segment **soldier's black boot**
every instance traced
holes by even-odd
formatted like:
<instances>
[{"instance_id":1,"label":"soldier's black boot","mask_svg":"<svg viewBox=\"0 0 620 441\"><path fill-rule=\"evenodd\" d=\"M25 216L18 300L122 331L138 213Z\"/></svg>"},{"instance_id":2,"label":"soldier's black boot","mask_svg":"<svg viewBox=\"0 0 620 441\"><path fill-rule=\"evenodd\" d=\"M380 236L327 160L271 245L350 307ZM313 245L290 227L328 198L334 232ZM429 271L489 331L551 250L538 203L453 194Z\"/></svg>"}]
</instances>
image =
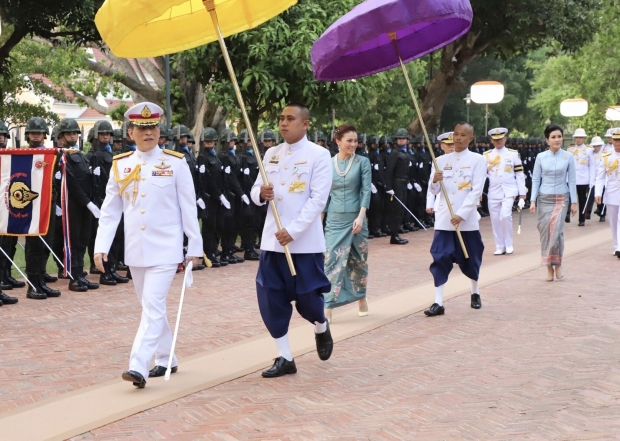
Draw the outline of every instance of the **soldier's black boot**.
<instances>
[{"instance_id":1,"label":"soldier's black boot","mask_svg":"<svg viewBox=\"0 0 620 441\"><path fill-rule=\"evenodd\" d=\"M251 247L246 250L244 254L244 259L248 261L256 261L260 260L260 255Z\"/></svg>"},{"instance_id":2,"label":"soldier's black boot","mask_svg":"<svg viewBox=\"0 0 620 441\"><path fill-rule=\"evenodd\" d=\"M44 275L44 279L46 283L53 283L58 281L58 278L50 275L45 272Z\"/></svg>"},{"instance_id":3,"label":"soldier's black boot","mask_svg":"<svg viewBox=\"0 0 620 441\"><path fill-rule=\"evenodd\" d=\"M93 275L98 275L103 274L94 266L96 265L91 265L90 270L89 268L89 273Z\"/></svg>"},{"instance_id":4,"label":"soldier's black boot","mask_svg":"<svg viewBox=\"0 0 620 441\"><path fill-rule=\"evenodd\" d=\"M16 279L12 277L11 271L11 267L9 266L6 270L6 274L5 281L14 288L22 288L26 286L25 282L16 280Z\"/></svg>"},{"instance_id":5,"label":"soldier's black boot","mask_svg":"<svg viewBox=\"0 0 620 441\"><path fill-rule=\"evenodd\" d=\"M120 275L112 268L110 268L110 273L114 280L118 283L127 283L129 282L129 278L128 277L124 277Z\"/></svg>"},{"instance_id":6,"label":"soldier's black boot","mask_svg":"<svg viewBox=\"0 0 620 441\"><path fill-rule=\"evenodd\" d=\"M27 274L27 278L32 284L36 288L34 288L28 283L27 298L32 299L40 300L47 299L47 295L43 292L40 286L39 279L39 274Z\"/></svg>"},{"instance_id":7,"label":"soldier's black boot","mask_svg":"<svg viewBox=\"0 0 620 441\"><path fill-rule=\"evenodd\" d=\"M18 298L12 297L11 297L0 291L0 303L5 304L14 304L18 302Z\"/></svg>"},{"instance_id":8,"label":"soldier's black boot","mask_svg":"<svg viewBox=\"0 0 620 441\"><path fill-rule=\"evenodd\" d=\"M47 295L47 297L58 297L62 294L59 290L55 290L47 286L45 280L45 274L44 272L39 275L39 285L41 289L41 291Z\"/></svg>"},{"instance_id":9,"label":"soldier's black boot","mask_svg":"<svg viewBox=\"0 0 620 441\"><path fill-rule=\"evenodd\" d=\"M88 287L84 285L82 285L80 281L80 277L77 277L77 273L76 272L74 276L73 274L74 279L71 280L69 284L69 290L75 292L86 292L88 291Z\"/></svg>"},{"instance_id":10,"label":"soldier's black boot","mask_svg":"<svg viewBox=\"0 0 620 441\"><path fill-rule=\"evenodd\" d=\"M130 279L131 281L132 279L132 277L130 268L128 267L126 274L126 278Z\"/></svg>"}]
</instances>

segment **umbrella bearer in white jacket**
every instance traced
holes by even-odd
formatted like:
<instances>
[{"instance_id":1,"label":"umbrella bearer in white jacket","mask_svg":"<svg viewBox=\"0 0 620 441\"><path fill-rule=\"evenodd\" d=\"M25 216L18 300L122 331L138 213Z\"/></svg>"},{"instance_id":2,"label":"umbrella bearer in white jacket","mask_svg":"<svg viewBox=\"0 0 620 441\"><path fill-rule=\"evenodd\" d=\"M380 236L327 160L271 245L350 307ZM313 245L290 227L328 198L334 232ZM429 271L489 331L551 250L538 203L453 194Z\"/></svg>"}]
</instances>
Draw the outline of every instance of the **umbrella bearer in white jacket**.
<instances>
[{"instance_id":1,"label":"umbrella bearer in white jacket","mask_svg":"<svg viewBox=\"0 0 620 441\"><path fill-rule=\"evenodd\" d=\"M136 292L142 307L141 321L131 351L129 369L121 377L139 388L144 388L148 377L164 376L168 364L173 338L166 314L166 298L179 263L183 262L183 233L188 237L187 260L192 260L194 265L198 264L203 252L202 239L197 218L196 197L191 172L183 154L158 147L160 131L158 124L163 111L158 105L146 102L135 105L124 114L130 121L129 134L136 143L137 150L118 155L114 159L107 186L94 248L94 258L97 268L103 272L103 265L113 241L121 217L124 213L125 245L125 261L130 267ZM171 368L172 373L177 372L177 361L174 356ZM154 354L156 367L148 371Z\"/></svg>"},{"instance_id":2,"label":"umbrella bearer in white jacket","mask_svg":"<svg viewBox=\"0 0 620 441\"><path fill-rule=\"evenodd\" d=\"M488 203L496 249L494 255L512 254L514 250L513 243L513 226L512 213L515 197L519 197L518 207L523 210L527 191L523 166L518 151L506 148L508 129L500 128L491 129L488 133L495 148L484 153L487 166L487 176L489 180L488 197Z\"/></svg>"}]
</instances>

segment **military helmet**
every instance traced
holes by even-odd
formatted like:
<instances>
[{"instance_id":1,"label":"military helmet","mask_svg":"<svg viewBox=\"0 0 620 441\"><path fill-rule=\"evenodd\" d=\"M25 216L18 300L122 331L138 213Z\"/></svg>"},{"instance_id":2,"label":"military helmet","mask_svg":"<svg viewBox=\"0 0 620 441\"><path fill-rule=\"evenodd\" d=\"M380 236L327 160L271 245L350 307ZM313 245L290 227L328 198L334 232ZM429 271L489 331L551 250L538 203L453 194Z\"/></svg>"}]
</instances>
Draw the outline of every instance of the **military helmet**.
<instances>
[{"instance_id":1,"label":"military helmet","mask_svg":"<svg viewBox=\"0 0 620 441\"><path fill-rule=\"evenodd\" d=\"M95 130L97 134L107 134L105 133L112 135L114 130L110 122L106 120L101 120L96 122L94 127L96 128Z\"/></svg>"},{"instance_id":2,"label":"military helmet","mask_svg":"<svg viewBox=\"0 0 620 441\"><path fill-rule=\"evenodd\" d=\"M238 140L243 142L246 143L250 142L249 134L247 130L248 129L243 129L238 135Z\"/></svg>"},{"instance_id":3,"label":"military helmet","mask_svg":"<svg viewBox=\"0 0 620 441\"><path fill-rule=\"evenodd\" d=\"M169 140L170 138L170 132L166 127L164 124L160 123L159 125L160 131L160 135L158 136L165 138Z\"/></svg>"},{"instance_id":4,"label":"military helmet","mask_svg":"<svg viewBox=\"0 0 620 441\"><path fill-rule=\"evenodd\" d=\"M379 138L379 143L380 145L384 145L388 143L389 141L387 136L383 135Z\"/></svg>"},{"instance_id":5,"label":"military helmet","mask_svg":"<svg viewBox=\"0 0 620 441\"><path fill-rule=\"evenodd\" d=\"M123 140L123 134L121 129L114 129L113 134L113 142L122 142Z\"/></svg>"},{"instance_id":6,"label":"military helmet","mask_svg":"<svg viewBox=\"0 0 620 441\"><path fill-rule=\"evenodd\" d=\"M229 129L224 129L220 135L220 141L223 142L237 141L238 139L237 135L235 134L233 130Z\"/></svg>"},{"instance_id":7,"label":"military helmet","mask_svg":"<svg viewBox=\"0 0 620 441\"><path fill-rule=\"evenodd\" d=\"M179 140L181 136L182 137L185 136L190 137L191 133L188 128L184 125L177 125L172 129L173 135L173 139L175 140Z\"/></svg>"},{"instance_id":8,"label":"military helmet","mask_svg":"<svg viewBox=\"0 0 620 441\"><path fill-rule=\"evenodd\" d=\"M395 131L394 139L401 139L405 138L406 139L410 139L410 137L408 132L405 128L401 128Z\"/></svg>"},{"instance_id":9,"label":"military helmet","mask_svg":"<svg viewBox=\"0 0 620 441\"><path fill-rule=\"evenodd\" d=\"M57 140L59 135L59 125L55 125L51 133L51 138Z\"/></svg>"},{"instance_id":10,"label":"military helmet","mask_svg":"<svg viewBox=\"0 0 620 441\"><path fill-rule=\"evenodd\" d=\"M267 129L268 130L264 130L261 135L261 140L262 142L267 141L273 141L274 143L278 141L277 140L275 133L271 130Z\"/></svg>"},{"instance_id":11,"label":"military helmet","mask_svg":"<svg viewBox=\"0 0 620 441\"><path fill-rule=\"evenodd\" d=\"M368 144L378 144L379 142L379 138L377 134L372 134L368 136L368 141L367 139Z\"/></svg>"},{"instance_id":12,"label":"military helmet","mask_svg":"<svg viewBox=\"0 0 620 441\"><path fill-rule=\"evenodd\" d=\"M87 141L92 144L95 140L95 127L90 128L87 135ZM54 134L54 132L58 126L56 126L52 132L52 138Z\"/></svg>"},{"instance_id":13,"label":"military helmet","mask_svg":"<svg viewBox=\"0 0 620 441\"><path fill-rule=\"evenodd\" d=\"M48 126L44 119L40 117L33 117L28 120L26 125L25 132L26 135L30 133L44 133L49 136L49 131Z\"/></svg>"},{"instance_id":14,"label":"military helmet","mask_svg":"<svg viewBox=\"0 0 620 441\"><path fill-rule=\"evenodd\" d=\"M10 132L9 132L8 128L4 122L5 121L0 120L0 134L4 134L7 139L10 139Z\"/></svg>"},{"instance_id":15,"label":"military helmet","mask_svg":"<svg viewBox=\"0 0 620 441\"><path fill-rule=\"evenodd\" d=\"M358 143L365 144L366 144L367 140L367 135L364 133L359 133L357 138L358 142Z\"/></svg>"},{"instance_id":16,"label":"military helmet","mask_svg":"<svg viewBox=\"0 0 620 441\"><path fill-rule=\"evenodd\" d=\"M59 126L59 135L62 135L63 133L74 132L80 133L81 131L79 126L76 120L72 118L65 118L60 121Z\"/></svg>"},{"instance_id":17,"label":"military helmet","mask_svg":"<svg viewBox=\"0 0 620 441\"><path fill-rule=\"evenodd\" d=\"M191 132L187 135L188 139L188 143L192 143L195 144L195 140L193 136L193 134L191 134Z\"/></svg>"},{"instance_id":18,"label":"military helmet","mask_svg":"<svg viewBox=\"0 0 620 441\"><path fill-rule=\"evenodd\" d=\"M206 141L208 142L217 141L218 139L217 133L215 129L210 127L206 127L202 132L200 137L200 141L202 142Z\"/></svg>"}]
</instances>

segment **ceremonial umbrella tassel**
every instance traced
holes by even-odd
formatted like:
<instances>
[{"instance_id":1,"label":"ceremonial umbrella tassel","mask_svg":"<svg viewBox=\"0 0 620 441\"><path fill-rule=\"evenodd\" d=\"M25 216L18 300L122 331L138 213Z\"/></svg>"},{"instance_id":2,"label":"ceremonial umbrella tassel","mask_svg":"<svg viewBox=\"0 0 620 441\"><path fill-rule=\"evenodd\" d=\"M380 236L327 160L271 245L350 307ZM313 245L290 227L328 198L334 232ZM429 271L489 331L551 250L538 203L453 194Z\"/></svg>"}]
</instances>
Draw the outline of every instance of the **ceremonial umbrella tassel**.
<instances>
[{"instance_id":1,"label":"ceremonial umbrella tassel","mask_svg":"<svg viewBox=\"0 0 620 441\"><path fill-rule=\"evenodd\" d=\"M228 70L258 164L261 176L265 185L269 183L236 76L224 41L225 37L254 28L274 17L296 4L296 0L117 0L106 0L95 16L95 23L102 37L115 56L127 58L146 58L165 55L191 49L217 40L221 48L226 66ZM289 249L285 244L284 249L292 276L297 275ZM274 200L270 204L278 230L283 229Z\"/></svg>"},{"instance_id":2,"label":"ceremonial umbrella tassel","mask_svg":"<svg viewBox=\"0 0 620 441\"><path fill-rule=\"evenodd\" d=\"M315 79L322 81L343 81L367 76L400 66L412 99L427 145L431 145L418 102L405 67L406 63L438 50L469 32L473 18L473 13L469 0L367 0L354 8L331 25L312 47L311 55ZM444 183L440 181L443 194L452 217L455 217ZM469 258L461 233L457 227L456 231L465 256ZM438 168L433 149L429 149L435 170Z\"/></svg>"}]
</instances>

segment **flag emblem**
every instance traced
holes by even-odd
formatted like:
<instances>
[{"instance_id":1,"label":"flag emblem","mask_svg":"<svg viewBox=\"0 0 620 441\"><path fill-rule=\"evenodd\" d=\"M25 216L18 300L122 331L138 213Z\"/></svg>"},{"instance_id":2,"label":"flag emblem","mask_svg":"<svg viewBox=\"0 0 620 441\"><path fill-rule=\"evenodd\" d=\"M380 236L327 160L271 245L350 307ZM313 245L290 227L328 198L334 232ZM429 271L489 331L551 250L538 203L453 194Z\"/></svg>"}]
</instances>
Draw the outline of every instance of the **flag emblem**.
<instances>
[{"instance_id":1,"label":"flag emblem","mask_svg":"<svg viewBox=\"0 0 620 441\"><path fill-rule=\"evenodd\" d=\"M33 191L23 182L16 181L11 184L9 192L10 196L10 204L12 208L22 209L29 205L31 202L39 196L39 194Z\"/></svg>"}]
</instances>

